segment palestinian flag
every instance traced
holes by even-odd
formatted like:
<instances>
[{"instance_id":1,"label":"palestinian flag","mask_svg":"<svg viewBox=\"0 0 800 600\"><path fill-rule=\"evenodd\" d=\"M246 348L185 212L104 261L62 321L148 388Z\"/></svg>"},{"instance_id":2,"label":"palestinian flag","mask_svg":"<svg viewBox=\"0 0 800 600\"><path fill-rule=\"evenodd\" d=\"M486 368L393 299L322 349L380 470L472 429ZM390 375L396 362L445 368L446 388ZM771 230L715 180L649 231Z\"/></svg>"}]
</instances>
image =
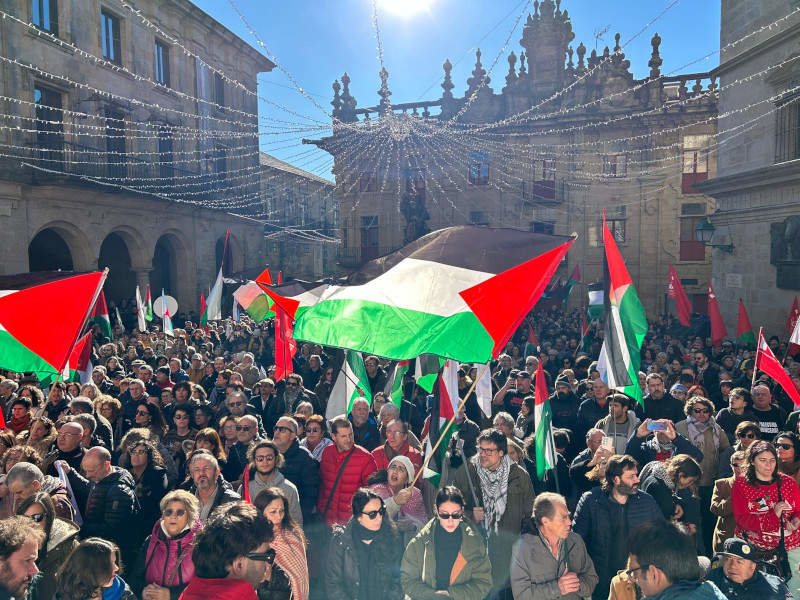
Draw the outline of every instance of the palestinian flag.
<instances>
[{"instance_id":1,"label":"palestinian flag","mask_svg":"<svg viewBox=\"0 0 800 600\"><path fill-rule=\"evenodd\" d=\"M339 415L350 413L353 401L359 397L364 397L371 403L372 398L371 390L362 355L355 351L346 351L345 360L335 382L328 400L326 412L326 419L330 420Z\"/></svg>"},{"instance_id":2,"label":"palestinian flag","mask_svg":"<svg viewBox=\"0 0 800 600\"><path fill-rule=\"evenodd\" d=\"M65 382L78 382L82 385L91 382L91 374L93 367L91 363L92 347L92 333L88 332L75 345L71 353L67 364L63 370L60 379ZM40 379L40 384L43 389L52 384L55 379L55 375L51 375L44 378Z\"/></svg>"},{"instance_id":3,"label":"palestinian flag","mask_svg":"<svg viewBox=\"0 0 800 600\"><path fill-rule=\"evenodd\" d=\"M446 453L452 436L459 429L455 421L447 428L447 422L453 420L459 409L460 399L458 395L458 363L452 360L447 360L438 379L435 388L433 405L430 416L429 432L426 441L426 455L424 465L423 477L429 480L434 487L438 488L440 481ZM441 441L434 452L434 448L441 437Z\"/></svg>"},{"instance_id":4,"label":"palestinian flag","mask_svg":"<svg viewBox=\"0 0 800 600\"><path fill-rule=\"evenodd\" d=\"M400 407L402 402L403 380L409 369L410 365L410 360L401 360L396 362L384 388L384 393L391 398L392 403Z\"/></svg>"},{"instance_id":5,"label":"palestinian flag","mask_svg":"<svg viewBox=\"0 0 800 600\"><path fill-rule=\"evenodd\" d=\"M415 370L414 377L418 385L429 393L433 393L433 388L439 376L439 372L444 364L445 359L440 359L438 356L429 354L422 354L415 360Z\"/></svg>"},{"instance_id":6,"label":"palestinian flag","mask_svg":"<svg viewBox=\"0 0 800 600\"><path fill-rule=\"evenodd\" d=\"M150 323L153 319L153 312L151 294L150 286L149 282L147 287L146 302L146 310L145 319Z\"/></svg>"},{"instance_id":7,"label":"palestinian flag","mask_svg":"<svg viewBox=\"0 0 800 600\"><path fill-rule=\"evenodd\" d=\"M256 280L248 282L237 289L233 294L236 300L256 323L275 316L274 299L265 292L261 281ZM273 293L286 298L288 302L296 302L296 312L289 314L295 319L310 306L317 303L322 295L330 286L320 282L307 282L299 280L294 280L288 284L267 288Z\"/></svg>"},{"instance_id":8,"label":"palestinian flag","mask_svg":"<svg viewBox=\"0 0 800 600\"><path fill-rule=\"evenodd\" d=\"M606 224L604 215L603 229L608 283L607 307L605 322L605 336L598 363L598 369L604 382L611 388L620 391L642 403L642 391L639 385L638 376L641 360L641 347L648 330L648 326L644 309L638 297L627 269L613 237Z\"/></svg>"},{"instance_id":9,"label":"palestinian flag","mask_svg":"<svg viewBox=\"0 0 800 600\"><path fill-rule=\"evenodd\" d=\"M739 302L737 326L737 343L748 348L753 348L755 345L755 339L754 332L742 300L740 298Z\"/></svg>"},{"instance_id":10,"label":"palestinian flag","mask_svg":"<svg viewBox=\"0 0 800 600\"><path fill-rule=\"evenodd\" d=\"M98 272L76 275L58 272L24 274L0 277L0 367L15 372L34 372L41 378L60 373L67 363L77 339L85 324L105 280L105 273Z\"/></svg>"},{"instance_id":11,"label":"palestinian flag","mask_svg":"<svg viewBox=\"0 0 800 600\"><path fill-rule=\"evenodd\" d=\"M599 282L595 283L589 284L588 289L589 304L587 312L589 322L602 318L605 309L604 302L604 284Z\"/></svg>"},{"instance_id":12,"label":"palestinian flag","mask_svg":"<svg viewBox=\"0 0 800 600\"><path fill-rule=\"evenodd\" d=\"M275 381L276 383L288 375L293 372L293 359L297 351L297 346L296 342L293 338L293 328L291 319L286 312L278 306L275 322L275 344L274 349L276 370L275 371Z\"/></svg>"},{"instance_id":13,"label":"palestinian flag","mask_svg":"<svg viewBox=\"0 0 800 600\"><path fill-rule=\"evenodd\" d=\"M533 307L572 243L568 238L503 229L469 226L460 226L435 231L388 255L369 262L348 278L348 284L327 287L317 303L296 316L295 339L328 346L347 348L396 360L409 359L427 353L466 362L485 362L500 351L524 317ZM299 303L285 300L264 287L277 303L284 302L290 315L296 314Z\"/></svg>"},{"instance_id":14,"label":"palestinian flag","mask_svg":"<svg viewBox=\"0 0 800 600\"><path fill-rule=\"evenodd\" d=\"M524 358L530 355L529 350L534 353L536 352L539 345L539 339L532 326L531 323L528 323L528 331L527 338L523 354Z\"/></svg>"},{"instance_id":15,"label":"palestinian flag","mask_svg":"<svg viewBox=\"0 0 800 600\"><path fill-rule=\"evenodd\" d=\"M90 319L91 323L98 325L103 335L113 340L113 335L108 311L104 295L102 290L94 306Z\"/></svg>"},{"instance_id":16,"label":"palestinian flag","mask_svg":"<svg viewBox=\"0 0 800 600\"><path fill-rule=\"evenodd\" d=\"M581 338L582 336L581 344L581 348L583 352L589 352L591 348L592 340L590 334L590 330L589 325L587 322L586 314L582 314Z\"/></svg>"},{"instance_id":17,"label":"palestinian flag","mask_svg":"<svg viewBox=\"0 0 800 600\"><path fill-rule=\"evenodd\" d=\"M539 360L535 381L535 400L534 419L535 429L534 433L536 469L538 479L543 482L546 471L556 468L556 460L553 451L554 447L552 428L552 416L546 380L543 375L542 362Z\"/></svg>"},{"instance_id":18,"label":"palestinian flag","mask_svg":"<svg viewBox=\"0 0 800 600\"><path fill-rule=\"evenodd\" d=\"M201 291L200 305L201 309L201 321L202 319L202 315L205 315L207 311L207 306L204 295ZM200 323L200 326L208 336L209 332L209 328L207 322L204 324Z\"/></svg>"},{"instance_id":19,"label":"palestinian flag","mask_svg":"<svg viewBox=\"0 0 800 600\"><path fill-rule=\"evenodd\" d=\"M580 268L577 264L576 265L565 286L564 297L563 301L565 305L569 298L570 293L573 286L581 281Z\"/></svg>"}]
</instances>

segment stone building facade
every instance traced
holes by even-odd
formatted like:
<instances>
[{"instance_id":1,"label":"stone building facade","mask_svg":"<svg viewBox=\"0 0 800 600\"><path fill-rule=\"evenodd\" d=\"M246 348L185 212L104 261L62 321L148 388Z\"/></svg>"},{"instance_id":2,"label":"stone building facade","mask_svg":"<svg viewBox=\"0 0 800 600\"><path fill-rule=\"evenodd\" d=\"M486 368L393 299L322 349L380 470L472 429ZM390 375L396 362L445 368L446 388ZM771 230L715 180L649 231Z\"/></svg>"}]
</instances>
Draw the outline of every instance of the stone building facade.
<instances>
[{"instance_id":1,"label":"stone building facade","mask_svg":"<svg viewBox=\"0 0 800 600\"><path fill-rule=\"evenodd\" d=\"M766 0L754 3L743 0L723 0L721 4L721 61L718 70L722 87L719 103L720 114L731 114L720 120L722 146L719 151L717 176L703 183L701 189L716 199L717 209L711 219L715 228L712 245L733 245L733 252L714 247L713 266L714 288L729 331L735 333L739 298L743 300L754 327L763 326L767 335L783 335L787 316L795 296L800 291L800 128L800 56L797 45L800 25L797 3L789 0Z\"/></svg>"},{"instance_id":2,"label":"stone building facade","mask_svg":"<svg viewBox=\"0 0 800 600\"><path fill-rule=\"evenodd\" d=\"M282 272L283 276L311 281L334 275L339 268L337 262L340 243L337 235L339 227L339 202L335 184L262 152L260 156L261 176L261 189L266 241L266 261L273 273Z\"/></svg>"},{"instance_id":3,"label":"stone building facade","mask_svg":"<svg viewBox=\"0 0 800 600\"><path fill-rule=\"evenodd\" d=\"M392 105L387 72L382 72L379 106L360 109L350 92L347 73L334 83L334 135L312 142L335 156L334 173L341 200L343 240L340 263L350 267L392 250L427 231L450 225L477 224L580 236L557 275L566 280L576 264L580 264L584 282L602 279L602 212L604 208L647 313L653 316L665 309L669 264L673 262L698 311L705 312L707 283L711 273L710 254L695 238L694 228L713 208L713 201L692 186L714 173L717 94L714 73L687 73L668 77L661 73L660 36L653 36L649 78L634 80L617 34L615 48L588 54L583 42L574 49L570 15L552 0L543 0L528 17L521 40L522 52L509 54L504 84L497 84L500 68L489 77L478 52L475 67L463 97L454 97L450 61L445 61L441 99ZM586 304L585 292L570 298L575 305ZM498 94L489 85L504 85Z\"/></svg>"},{"instance_id":4,"label":"stone building facade","mask_svg":"<svg viewBox=\"0 0 800 600\"><path fill-rule=\"evenodd\" d=\"M275 65L187 0L139 0L134 6L122 0L10 0L2 4L0 86L0 273L61 269L78 271L110 267L105 295L115 302L133 297L135 284L175 296L182 310L198 310L199 294L213 284L222 256L226 229L231 233L225 272L258 272L264 263L263 223L247 217L260 203L257 121L257 73L270 71Z\"/></svg>"}]
</instances>

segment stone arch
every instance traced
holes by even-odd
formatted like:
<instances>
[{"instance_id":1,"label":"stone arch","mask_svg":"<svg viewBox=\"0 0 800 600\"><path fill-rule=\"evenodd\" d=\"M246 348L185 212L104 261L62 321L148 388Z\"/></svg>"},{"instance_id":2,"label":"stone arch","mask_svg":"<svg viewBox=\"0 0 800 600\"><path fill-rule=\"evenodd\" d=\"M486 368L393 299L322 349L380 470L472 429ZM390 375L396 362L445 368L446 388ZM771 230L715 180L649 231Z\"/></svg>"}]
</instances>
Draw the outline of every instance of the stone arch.
<instances>
[{"instance_id":1,"label":"stone arch","mask_svg":"<svg viewBox=\"0 0 800 600\"><path fill-rule=\"evenodd\" d=\"M121 225L113 228L109 233L115 233L125 242L131 261L131 268L136 271L149 268L151 261L151 257L148 252L148 244L141 232L134 228L126 225Z\"/></svg>"},{"instance_id":2,"label":"stone arch","mask_svg":"<svg viewBox=\"0 0 800 600\"><path fill-rule=\"evenodd\" d=\"M91 246L89 240L85 234L73 224L62 221L55 221L42 225L31 238L28 246L29 256L29 270L55 270L70 265L72 266L67 270L86 271L94 269ZM63 254L64 246L69 253L68 261L66 256L48 256L48 250ZM56 268L48 267L48 262ZM32 257L31 250L36 251Z\"/></svg>"},{"instance_id":3,"label":"stone arch","mask_svg":"<svg viewBox=\"0 0 800 600\"><path fill-rule=\"evenodd\" d=\"M195 304L194 297L196 274L189 266L195 263L191 258L190 251L191 245L182 232L175 229L171 229L162 233L157 239L153 249L152 268L150 275L151 288L154 294L160 294L162 287L170 295L176 298L179 304L179 312L192 310Z\"/></svg>"},{"instance_id":4,"label":"stone arch","mask_svg":"<svg viewBox=\"0 0 800 600\"><path fill-rule=\"evenodd\" d=\"M233 274L240 273L244 270L245 261L244 258L244 250L242 244L235 235L231 234L229 237L227 249L225 251L225 262L223 272L225 276ZM225 236L223 235L217 239L215 247L215 272L219 272L223 251L225 247Z\"/></svg>"},{"instance_id":5,"label":"stone arch","mask_svg":"<svg viewBox=\"0 0 800 600\"><path fill-rule=\"evenodd\" d=\"M103 240L100 247L98 258L98 268L103 269L107 267L109 271L104 287L104 292L107 300L112 302L118 306L123 305L134 297L136 282L131 249L124 235L117 231L112 231Z\"/></svg>"}]
</instances>

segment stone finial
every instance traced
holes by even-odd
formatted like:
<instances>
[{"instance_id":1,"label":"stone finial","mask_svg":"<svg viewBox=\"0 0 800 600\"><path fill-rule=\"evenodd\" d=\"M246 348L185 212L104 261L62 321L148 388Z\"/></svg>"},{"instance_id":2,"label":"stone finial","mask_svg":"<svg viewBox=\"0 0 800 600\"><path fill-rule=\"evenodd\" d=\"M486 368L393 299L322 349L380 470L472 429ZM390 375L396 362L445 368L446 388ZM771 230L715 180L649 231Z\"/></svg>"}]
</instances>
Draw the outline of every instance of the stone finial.
<instances>
[{"instance_id":1,"label":"stone finial","mask_svg":"<svg viewBox=\"0 0 800 600\"><path fill-rule=\"evenodd\" d=\"M520 78L526 75L526 55L524 51L520 53L520 65L519 74Z\"/></svg>"},{"instance_id":2,"label":"stone finial","mask_svg":"<svg viewBox=\"0 0 800 600\"><path fill-rule=\"evenodd\" d=\"M650 60L648 63L651 69L650 73L650 77L654 79L660 77L660 66L664 63L660 56L659 49L661 38L656 32L651 40L651 44L653 49Z\"/></svg>"},{"instance_id":3,"label":"stone finial","mask_svg":"<svg viewBox=\"0 0 800 600\"><path fill-rule=\"evenodd\" d=\"M620 41L621 36L619 32L618 31L615 35L615 41L614 52L618 54L621 50Z\"/></svg>"},{"instance_id":4,"label":"stone finial","mask_svg":"<svg viewBox=\"0 0 800 600\"><path fill-rule=\"evenodd\" d=\"M539 15L539 0L535 0L534 3L534 18L538 17Z\"/></svg>"},{"instance_id":5,"label":"stone finial","mask_svg":"<svg viewBox=\"0 0 800 600\"><path fill-rule=\"evenodd\" d=\"M476 52L476 59L475 68L472 73L472 77L467 80L468 86L467 95L470 95L483 85L488 85L491 81L481 63L481 52L479 47Z\"/></svg>"},{"instance_id":6,"label":"stone finial","mask_svg":"<svg viewBox=\"0 0 800 600\"><path fill-rule=\"evenodd\" d=\"M582 41L577 48L578 61L578 65L577 69L579 73L585 70L585 64L584 59L586 52L586 48Z\"/></svg>"},{"instance_id":7,"label":"stone finial","mask_svg":"<svg viewBox=\"0 0 800 600\"><path fill-rule=\"evenodd\" d=\"M717 90L716 75L712 75L710 78L710 83L708 86L708 91L713 92Z\"/></svg>"},{"instance_id":8,"label":"stone finial","mask_svg":"<svg viewBox=\"0 0 800 600\"><path fill-rule=\"evenodd\" d=\"M702 87L701 78L697 78L695 84L692 88L692 93L696 94L700 93L702 91Z\"/></svg>"},{"instance_id":9,"label":"stone finial","mask_svg":"<svg viewBox=\"0 0 800 600\"><path fill-rule=\"evenodd\" d=\"M342 105L340 93L341 86L338 79L333 82L332 87L334 92L333 101L330 103L333 107L333 115L336 116L341 112Z\"/></svg>"},{"instance_id":10,"label":"stone finial","mask_svg":"<svg viewBox=\"0 0 800 600\"><path fill-rule=\"evenodd\" d=\"M447 58L443 65L444 74L445 72L443 83L440 85L443 89L443 94L442 98L452 100L453 98L452 90L454 87L454 83L453 85L451 77L452 63Z\"/></svg>"},{"instance_id":11,"label":"stone finial","mask_svg":"<svg viewBox=\"0 0 800 600\"><path fill-rule=\"evenodd\" d=\"M382 114L391 108L389 97L391 93L388 87L388 72L384 66L380 72L381 86L377 93L381 98L379 105Z\"/></svg>"},{"instance_id":12,"label":"stone finial","mask_svg":"<svg viewBox=\"0 0 800 600\"><path fill-rule=\"evenodd\" d=\"M573 49L571 45L567 47L567 54L568 58L567 65L567 70L569 73L573 73L574 71L573 54Z\"/></svg>"},{"instance_id":13,"label":"stone finial","mask_svg":"<svg viewBox=\"0 0 800 600\"><path fill-rule=\"evenodd\" d=\"M356 121L356 116L355 111L357 104L356 99L350 94L349 85L351 80L348 74L345 72L341 78L342 85L341 104L341 121Z\"/></svg>"},{"instance_id":14,"label":"stone finial","mask_svg":"<svg viewBox=\"0 0 800 600\"><path fill-rule=\"evenodd\" d=\"M508 55L509 70L507 75L505 79L506 81L506 88L510 88L517 80L516 67L517 57L513 51Z\"/></svg>"}]
</instances>

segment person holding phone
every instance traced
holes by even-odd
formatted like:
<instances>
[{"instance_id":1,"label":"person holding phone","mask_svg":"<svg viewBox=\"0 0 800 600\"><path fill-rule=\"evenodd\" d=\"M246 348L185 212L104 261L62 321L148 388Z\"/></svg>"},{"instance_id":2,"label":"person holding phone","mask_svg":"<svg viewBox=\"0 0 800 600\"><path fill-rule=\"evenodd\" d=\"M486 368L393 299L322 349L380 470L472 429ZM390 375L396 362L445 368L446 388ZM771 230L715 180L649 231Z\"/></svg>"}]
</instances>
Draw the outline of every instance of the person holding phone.
<instances>
[{"instance_id":1,"label":"person holding phone","mask_svg":"<svg viewBox=\"0 0 800 600\"><path fill-rule=\"evenodd\" d=\"M697 448L685 437L676 432L674 424L668 419L653 420L648 418L641 423L634 434L629 440L625 450L625 453L635 458L642 466L653 460L664 461L677 454L687 454L699 462L703 460L703 453Z\"/></svg>"}]
</instances>

